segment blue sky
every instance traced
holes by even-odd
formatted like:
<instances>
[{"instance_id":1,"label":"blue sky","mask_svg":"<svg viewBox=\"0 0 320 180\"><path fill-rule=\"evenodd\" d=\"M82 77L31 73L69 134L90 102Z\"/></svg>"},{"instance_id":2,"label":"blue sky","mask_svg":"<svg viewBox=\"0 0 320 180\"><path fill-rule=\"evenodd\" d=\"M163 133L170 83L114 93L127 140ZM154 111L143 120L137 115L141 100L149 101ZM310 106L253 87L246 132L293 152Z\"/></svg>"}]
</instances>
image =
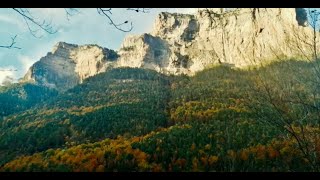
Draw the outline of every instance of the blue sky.
<instances>
[{"instance_id":1,"label":"blue sky","mask_svg":"<svg viewBox=\"0 0 320 180\"><path fill-rule=\"evenodd\" d=\"M49 8L51 9L40 8L36 9L30 9L31 13L40 20L44 20L51 21L53 26L58 32L54 34L49 34L38 32L44 37L40 38L33 37L30 33L22 17L11 9L0 9L0 45L10 44L11 38L16 35L17 46L23 49L6 49L0 48L0 70L7 69L16 69L19 71L0 71L0 85L5 76L10 76L16 79L21 78L32 64L48 53L57 42L62 41L75 44L97 44L104 47L117 50L125 36L129 34L140 34L146 32L151 32L155 18L159 12L166 11L170 12L191 13L196 12L195 8L188 9L186 8L157 8L151 9L149 13L138 13L124 9L113 9L113 19L118 22L122 22L128 20L133 22L134 29L128 33L122 32L109 25L105 17L99 15L95 9L88 8L84 9L79 9L81 12L73 16L68 19L64 10L65 9Z\"/></svg>"}]
</instances>

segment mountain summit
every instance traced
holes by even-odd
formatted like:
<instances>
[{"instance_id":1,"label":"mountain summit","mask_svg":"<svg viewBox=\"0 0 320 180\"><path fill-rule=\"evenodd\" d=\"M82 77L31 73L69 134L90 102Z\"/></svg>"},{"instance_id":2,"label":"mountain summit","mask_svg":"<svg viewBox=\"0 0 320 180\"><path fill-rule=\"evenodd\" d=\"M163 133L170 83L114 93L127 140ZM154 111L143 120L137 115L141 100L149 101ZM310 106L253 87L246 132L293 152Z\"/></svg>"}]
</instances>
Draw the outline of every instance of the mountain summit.
<instances>
[{"instance_id":1,"label":"mountain summit","mask_svg":"<svg viewBox=\"0 0 320 180\"><path fill-rule=\"evenodd\" d=\"M83 82L83 80L89 77L105 71L106 65L109 62L116 60L117 56L115 51L100 47L96 45L86 45L80 46L63 42L59 42L54 46L53 50L43 57L30 68L27 73L24 77L22 81L28 81L35 82L42 85L60 90L66 90L78 84Z\"/></svg>"}]
</instances>

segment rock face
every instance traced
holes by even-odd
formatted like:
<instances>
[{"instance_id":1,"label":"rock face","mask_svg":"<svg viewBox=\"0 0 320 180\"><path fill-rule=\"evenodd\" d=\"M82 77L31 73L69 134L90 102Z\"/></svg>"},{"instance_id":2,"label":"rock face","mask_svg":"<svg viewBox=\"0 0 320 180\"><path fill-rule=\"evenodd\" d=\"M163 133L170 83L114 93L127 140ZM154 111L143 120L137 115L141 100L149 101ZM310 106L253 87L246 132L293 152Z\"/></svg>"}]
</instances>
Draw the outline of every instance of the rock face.
<instances>
[{"instance_id":1,"label":"rock face","mask_svg":"<svg viewBox=\"0 0 320 180\"><path fill-rule=\"evenodd\" d=\"M160 72L176 74L184 74L193 75L195 72L200 71L212 64L224 64L239 67L244 67L250 65L258 65L262 63L279 58L310 58L312 48L305 41L311 43L312 39L312 32L310 27L306 27L306 15L304 9L278 9L256 8L234 9L227 11L222 8L211 8L207 9L199 9L196 15L161 13L156 20L154 28L150 35L145 34L141 36L131 36L125 39L120 52L120 62L119 66L125 66L124 62L135 61L127 66L151 68Z\"/></svg>"},{"instance_id":2,"label":"rock face","mask_svg":"<svg viewBox=\"0 0 320 180\"><path fill-rule=\"evenodd\" d=\"M59 89L67 89L89 77L104 71L110 67L135 67L152 69L162 73L171 74L184 74L191 75L213 64L223 64L238 67L244 67L263 64L272 60L293 58L308 59L312 58L312 29L308 27L306 14L303 9L286 9L250 8L236 9L214 8L202 8L195 14L160 13L155 22L153 31L149 34L135 35L130 35L125 38L118 52L93 45L80 46L64 43L58 43L53 51L32 66L23 80L28 81L34 81L41 84Z\"/></svg>"},{"instance_id":3,"label":"rock face","mask_svg":"<svg viewBox=\"0 0 320 180\"><path fill-rule=\"evenodd\" d=\"M66 90L80 83L85 79L89 77L97 74L104 71L107 66L108 62L112 62L118 57L115 51L107 49L94 45L87 45L81 46L60 42L53 48L52 52L50 52L44 57L43 57L31 67L25 76L22 81L31 81L49 87L55 88L59 90Z\"/></svg>"}]
</instances>

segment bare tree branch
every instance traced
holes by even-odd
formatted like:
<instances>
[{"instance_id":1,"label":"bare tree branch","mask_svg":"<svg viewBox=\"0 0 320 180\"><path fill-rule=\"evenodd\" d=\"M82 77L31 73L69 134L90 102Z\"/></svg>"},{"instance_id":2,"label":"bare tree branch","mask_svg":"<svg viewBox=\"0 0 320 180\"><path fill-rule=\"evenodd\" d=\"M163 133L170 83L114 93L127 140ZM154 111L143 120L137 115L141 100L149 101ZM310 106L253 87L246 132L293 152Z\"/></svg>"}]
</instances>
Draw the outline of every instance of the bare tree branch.
<instances>
[{"instance_id":1,"label":"bare tree branch","mask_svg":"<svg viewBox=\"0 0 320 180\"><path fill-rule=\"evenodd\" d=\"M39 31L37 30L42 30L49 34L53 34L57 32L57 30L56 30L51 26L51 22L48 23L48 22L44 20L41 22L36 20L32 15L28 9L24 8L11 8L15 11L22 16L30 32L34 37L38 37L39 38L36 33ZM37 27L39 29L34 29L33 30L32 25ZM40 37L42 37L41 35Z\"/></svg>"},{"instance_id":2,"label":"bare tree branch","mask_svg":"<svg viewBox=\"0 0 320 180\"><path fill-rule=\"evenodd\" d=\"M15 35L15 36L11 38L11 44L9 45L2 46L1 44L0 48L15 49L22 49L19 47L15 46L16 42L15 40L16 40L17 35Z\"/></svg>"},{"instance_id":3,"label":"bare tree branch","mask_svg":"<svg viewBox=\"0 0 320 180\"><path fill-rule=\"evenodd\" d=\"M52 25L51 21L43 20L39 20L35 17L32 14L27 8L11 8L22 17L31 35L37 38L41 38L42 36L38 34L39 30L45 32L49 34L53 34L57 32L57 31ZM130 32L133 28L133 24L127 20L122 23L116 23L112 17L112 8L97 8L97 12L101 15L106 17L110 25L123 32ZM66 15L67 20L69 20L71 16L73 16L80 13L79 9L77 8L64 8ZM149 12L151 8L128 8L125 10L145 13L149 13ZM9 45L1 45L0 48L4 48L13 49L11 48L22 49L19 47L14 46L16 37L16 35L13 39L12 37L12 43Z\"/></svg>"},{"instance_id":4,"label":"bare tree branch","mask_svg":"<svg viewBox=\"0 0 320 180\"><path fill-rule=\"evenodd\" d=\"M110 25L114 26L117 29L123 32L130 32L133 28L133 24L127 20L122 23L115 23L111 16L112 16L112 8L97 8L97 12L101 15L106 17L108 20ZM151 8L127 8L128 11L132 11L145 13L149 13Z\"/></svg>"},{"instance_id":5,"label":"bare tree branch","mask_svg":"<svg viewBox=\"0 0 320 180\"><path fill-rule=\"evenodd\" d=\"M314 59L316 60L318 59L317 48L317 33L316 33L318 25L319 18L320 12L319 12L316 10L311 10L310 8L308 9L310 20L311 22L309 23L313 29L313 37Z\"/></svg>"},{"instance_id":6,"label":"bare tree branch","mask_svg":"<svg viewBox=\"0 0 320 180\"><path fill-rule=\"evenodd\" d=\"M145 13L149 13L151 11L149 10L153 8L127 8L127 10L132 11Z\"/></svg>"},{"instance_id":7,"label":"bare tree branch","mask_svg":"<svg viewBox=\"0 0 320 180\"><path fill-rule=\"evenodd\" d=\"M117 29L124 32L129 32L133 29L133 25L132 22L126 21L122 23L118 24L115 23L111 17L112 15L112 8L97 8L97 12L101 15L107 17L108 20L110 25L114 26ZM123 26L129 24L129 28L124 29Z\"/></svg>"}]
</instances>

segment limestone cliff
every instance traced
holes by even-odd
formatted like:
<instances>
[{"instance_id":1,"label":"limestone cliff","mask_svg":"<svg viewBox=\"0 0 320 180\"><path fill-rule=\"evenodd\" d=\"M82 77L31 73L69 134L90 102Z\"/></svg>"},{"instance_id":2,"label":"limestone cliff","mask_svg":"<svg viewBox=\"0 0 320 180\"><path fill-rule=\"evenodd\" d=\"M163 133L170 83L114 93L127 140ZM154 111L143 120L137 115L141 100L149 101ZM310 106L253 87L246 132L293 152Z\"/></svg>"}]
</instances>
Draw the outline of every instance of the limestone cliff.
<instances>
[{"instance_id":1,"label":"limestone cliff","mask_svg":"<svg viewBox=\"0 0 320 180\"><path fill-rule=\"evenodd\" d=\"M310 58L312 47L308 45L312 40L312 31L310 27L306 27L306 15L300 14L301 9L282 9L252 8L234 9L227 11L222 8L211 8L207 9L199 9L195 15L161 13L156 20L153 30L150 35L146 34L139 36L131 36L125 39L120 52L119 66L124 66L126 62L135 61L127 66L151 68L161 72L176 74L182 73L191 75L198 71L202 70L209 65L214 64L225 64L238 67L244 67L250 65L255 65L279 58Z\"/></svg>"},{"instance_id":2,"label":"limestone cliff","mask_svg":"<svg viewBox=\"0 0 320 180\"><path fill-rule=\"evenodd\" d=\"M94 45L79 46L65 43L58 43L53 51L32 66L24 79L60 89L67 89L89 77L105 71L109 67L135 67L152 69L162 73L171 74L184 74L191 75L213 64L223 64L238 67L245 67L249 65L257 65L265 63L271 60L293 58L308 59L312 58L312 29L308 27L306 14L303 9L293 9L244 8L227 10L223 8L202 8L195 14L160 13L157 18L152 32L139 35L130 35L125 38L120 48L117 52Z\"/></svg>"},{"instance_id":3,"label":"limestone cliff","mask_svg":"<svg viewBox=\"0 0 320 180\"><path fill-rule=\"evenodd\" d=\"M104 48L94 45L87 45L81 46L60 42L55 45L52 51L48 53L45 57L43 57L31 67L25 76L22 81L30 81L35 82L42 85L54 88L61 90L66 90L80 83L85 79L89 77L97 74L104 71L107 66L108 62L116 61L117 55L115 51Z\"/></svg>"}]
</instances>

